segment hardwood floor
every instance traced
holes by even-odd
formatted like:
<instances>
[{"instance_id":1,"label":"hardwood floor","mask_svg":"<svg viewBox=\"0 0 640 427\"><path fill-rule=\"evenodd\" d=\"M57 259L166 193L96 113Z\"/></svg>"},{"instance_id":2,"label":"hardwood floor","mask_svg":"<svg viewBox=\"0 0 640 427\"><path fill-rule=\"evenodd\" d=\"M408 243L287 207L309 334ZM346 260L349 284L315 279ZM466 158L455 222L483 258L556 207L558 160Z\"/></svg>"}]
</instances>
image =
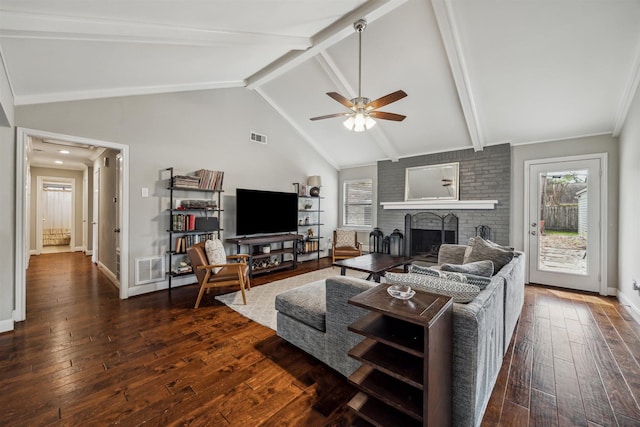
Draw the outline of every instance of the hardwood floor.
<instances>
[{"instance_id":1,"label":"hardwood floor","mask_svg":"<svg viewBox=\"0 0 640 427\"><path fill-rule=\"evenodd\" d=\"M345 404L355 392L343 377L276 336L275 332L245 318L213 299L214 292L205 297L198 311L192 308L198 287L190 286L136 297L120 302L117 289L80 252L34 256L27 274L27 320L17 324L15 331L0 335L0 425L129 425L346 426L354 421ZM579 426L640 425L640 364L640 329L617 300L541 287L527 287L525 306L486 413L482 426ZM299 270L254 278L253 286L330 265L327 259L300 264Z\"/></svg>"}]
</instances>

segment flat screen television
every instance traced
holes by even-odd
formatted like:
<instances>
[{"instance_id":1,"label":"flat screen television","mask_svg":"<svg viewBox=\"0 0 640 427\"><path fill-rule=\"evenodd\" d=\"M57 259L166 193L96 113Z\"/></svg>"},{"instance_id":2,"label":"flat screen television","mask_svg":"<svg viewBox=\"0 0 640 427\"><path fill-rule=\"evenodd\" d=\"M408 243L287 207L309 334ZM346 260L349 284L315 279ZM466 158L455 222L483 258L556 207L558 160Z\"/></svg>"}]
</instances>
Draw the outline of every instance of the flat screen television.
<instances>
[{"instance_id":1,"label":"flat screen television","mask_svg":"<svg viewBox=\"0 0 640 427\"><path fill-rule=\"evenodd\" d=\"M245 189L236 189L236 231L237 235L273 234L278 233L297 232L298 216L298 199L296 193L268 191Z\"/></svg>"}]
</instances>

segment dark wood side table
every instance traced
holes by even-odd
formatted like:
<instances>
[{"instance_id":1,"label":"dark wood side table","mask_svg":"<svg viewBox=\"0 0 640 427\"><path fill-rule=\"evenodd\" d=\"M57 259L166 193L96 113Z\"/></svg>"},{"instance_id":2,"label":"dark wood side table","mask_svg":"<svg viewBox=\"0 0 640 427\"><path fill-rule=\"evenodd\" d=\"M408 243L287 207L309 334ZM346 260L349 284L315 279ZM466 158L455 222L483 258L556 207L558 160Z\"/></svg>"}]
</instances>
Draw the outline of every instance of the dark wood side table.
<instances>
[{"instance_id":1,"label":"dark wood side table","mask_svg":"<svg viewBox=\"0 0 640 427\"><path fill-rule=\"evenodd\" d=\"M385 291L389 285L383 284L362 293L350 299L350 304L367 309L371 312L349 326L349 330L367 337L349 352L350 356L362 362L362 366L351 375L348 380L361 390L347 405L360 417L375 426L419 426L442 427L451 425L452 393L451 367L452 363L453 307L452 298L417 291L412 299L404 301L393 298Z\"/></svg>"}]
</instances>

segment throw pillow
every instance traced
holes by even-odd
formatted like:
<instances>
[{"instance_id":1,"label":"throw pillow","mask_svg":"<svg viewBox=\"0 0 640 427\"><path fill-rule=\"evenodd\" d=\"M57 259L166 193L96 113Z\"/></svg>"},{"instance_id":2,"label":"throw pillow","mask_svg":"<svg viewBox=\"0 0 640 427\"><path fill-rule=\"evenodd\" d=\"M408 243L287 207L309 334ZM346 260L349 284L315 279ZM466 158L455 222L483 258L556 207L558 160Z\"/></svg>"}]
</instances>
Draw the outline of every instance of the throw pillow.
<instances>
[{"instance_id":1,"label":"throw pillow","mask_svg":"<svg viewBox=\"0 0 640 427\"><path fill-rule=\"evenodd\" d=\"M461 303L467 303L473 300L480 292L480 288L475 285L466 284L428 275L411 273L399 273L387 272L385 275L386 281L392 284L403 284L408 285L415 289L421 290L427 292L452 297L454 302Z\"/></svg>"},{"instance_id":2,"label":"throw pillow","mask_svg":"<svg viewBox=\"0 0 640 427\"><path fill-rule=\"evenodd\" d=\"M212 240L207 240L205 243L205 252L207 256L208 261L209 265L224 264L227 262L226 258L226 254L222 242L218 239L214 239ZM223 267L217 267L212 270L214 274L220 271Z\"/></svg>"},{"instance_id":3,"label":"throw pillow","mask_svg":"<svg viewBox=\"0 0 640 427\"><path fill-rule=\"evenodd\" d=\"M420 266L413 264L409 266L409 273L422 274L435 277L439 277L444 279L451 280L462 283L467 283L467 277L463 274L455 272L446 272L436 268Z\"/></svg>"},{"instance_id":4,"label":"throw pillow","mask_svg":"<svg viewBox=\"0 0 640 427\"><path fill-rule=\"evenodd\" d=\"M476 275L476 276L491 277L494 272L494 265L492 261L488 260L484 260L461 264L450 264L446 263L441 265L440 268L443 271L462 273Z\"/></svg>"},{"instance_id":5,"label":"throw pillow","mask_svg":"<svg viewBox=\"0 0 640 427\"><path fill-rule=\"evenodd\" d=\"M505 265L513 259L514 255L514 251L510 250L505 250L491 245L481 238L478 237L474 238L468 255L466 254L463 264L485 260L489 260L493 262L494 266L494 274L498 272Z\"/></svg>"},{"instance_id":6,"label":"throw pillow","mask_svg":"<svg viewBox=\"0 0 640 427\"><path fill-rule=\"evenodd\" d=\"M354 235L355 231L351 230L341 229L336 229L336 236L335 247L354 247L355 243L355 239Z\"/></svg>"}]
</instances>

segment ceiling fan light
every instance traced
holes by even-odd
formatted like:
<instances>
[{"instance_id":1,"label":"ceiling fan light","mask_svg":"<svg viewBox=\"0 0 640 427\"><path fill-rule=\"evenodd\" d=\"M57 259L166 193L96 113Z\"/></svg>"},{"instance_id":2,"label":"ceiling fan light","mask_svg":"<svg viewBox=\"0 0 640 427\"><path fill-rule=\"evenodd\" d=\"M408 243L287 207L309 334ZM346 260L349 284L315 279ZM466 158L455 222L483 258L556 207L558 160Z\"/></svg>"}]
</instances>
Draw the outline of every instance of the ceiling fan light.
<instances>
[{"instance_id":1,"label":"ceiling fan light","mask_svg":"<svg viewBox=\"0 0 640 427\"><path fill-rule=\"evenodd\" d=\"M354 121L354 128L353 130L357 132L361 132L365 130L366 128L366 119L364 114L360 112L359 112L355 114Z\"/></svg>"},{"instance_id":2,"label":"ceiling fan light","mask_svg":"<svg viewBox=\"0 0 640 427\"><path fill-rule=\"evenodd\" d=\"M365 118L365 126L367 130L370 129L375 126L376 122L373 118L368 115Z\"/></svg>"},{"instance_id":3,"label":"ceiling fan light","mask_svg":"<svg viewBox=\"0 0 640 427\"><path fill-rule=\"evenodd\" d=\"M352 130L354 129L354 124L355 120L353 116L349 116L343 123L343 124L347 129Z\"/></svg>"}]
</instances>

